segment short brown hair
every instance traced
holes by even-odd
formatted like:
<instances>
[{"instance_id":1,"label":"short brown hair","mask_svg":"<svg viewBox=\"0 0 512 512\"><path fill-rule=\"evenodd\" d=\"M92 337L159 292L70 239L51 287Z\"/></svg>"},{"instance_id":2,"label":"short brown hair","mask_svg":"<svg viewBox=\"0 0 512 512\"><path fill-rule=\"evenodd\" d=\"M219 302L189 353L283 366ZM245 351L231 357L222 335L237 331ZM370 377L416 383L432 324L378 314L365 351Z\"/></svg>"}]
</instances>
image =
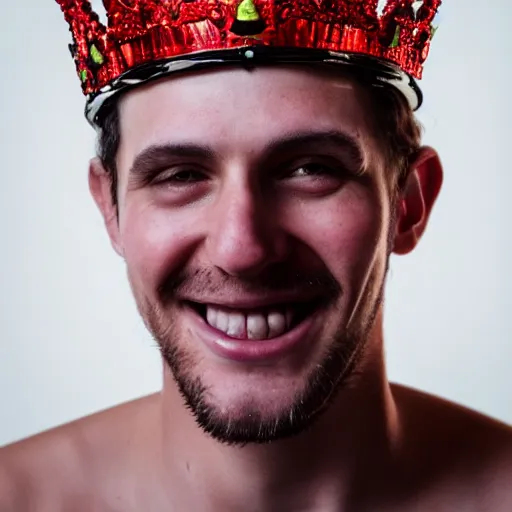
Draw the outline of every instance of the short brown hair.
<instances>
[{"instance_id":1,"label":"short brown hair","mask_svg":"<svg viewBox=\"0 0 512 512\"><path fill-rule=\"evenodd\" d=\"M404 185L409 173L411 163L415 158L421 146L422 129L406 99L396 88L389 86L378 87L372 86L369 96L373 128L380 144L388 174L388 182L391 194L397 193Z\"/></svg>"}]
</instances>

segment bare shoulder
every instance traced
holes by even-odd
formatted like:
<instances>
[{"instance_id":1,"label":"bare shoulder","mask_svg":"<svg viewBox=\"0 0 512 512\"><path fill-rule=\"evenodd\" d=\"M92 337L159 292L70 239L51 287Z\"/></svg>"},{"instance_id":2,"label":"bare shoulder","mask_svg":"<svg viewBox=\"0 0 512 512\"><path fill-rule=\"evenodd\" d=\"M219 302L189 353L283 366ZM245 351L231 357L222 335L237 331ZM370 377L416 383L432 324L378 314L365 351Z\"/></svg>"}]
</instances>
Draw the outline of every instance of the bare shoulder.
<instances>
[{"instance_id":1,"label":"bare shoulder","mask_svg":"<svg viewBox=\"0 0 512 512\"><path fill-rule=\"evenodd\" d=\"M61 510L109 510L109 508L82 501L79 507L76 502L76 496L86 496L88 488L100 489L105 486L105 480L111 478L116 472L111 472L112 464L119 468L127 467L134 450L125 448L140 444L139 435L143 417L147 421L158 400L158 395L153 395L118 406L56 428L0 449L0 512L22 512L26 510L41 512L57 512Z\"/></svg>"},{"instance_id":2,"label":"bare shoulder","mask_svg":"<svg viewBox=\"0 0 512 512\"><path fill-rule=\"evenodd\" d=\"M512 427L502 422L450 401L418 390L394 384L391 388L400 413L408 425L415 426L418 432L429 432L429 437L433 437L438 441L442 440L459 443L470 441L473 447L476 440L483 447L512 448Z\"/></svg>"},{"instance_id":3,"label":"bare shoulder","mask_svg":"<svg viewBox=\"0 0 512 512\"><path fill-rule=\"evenodd\" d=\"M441 398L395 384L392 388L404 432L406 457L409 461L408 467L413 468L412 472L417 474L418 481L430 482L435 496L440 492L443 496L443 500L457 504L459 510L505 512L512 510L512 428L504 423ZM465 503L461 509L460 499Z\"/></svg>"}]
</instances>

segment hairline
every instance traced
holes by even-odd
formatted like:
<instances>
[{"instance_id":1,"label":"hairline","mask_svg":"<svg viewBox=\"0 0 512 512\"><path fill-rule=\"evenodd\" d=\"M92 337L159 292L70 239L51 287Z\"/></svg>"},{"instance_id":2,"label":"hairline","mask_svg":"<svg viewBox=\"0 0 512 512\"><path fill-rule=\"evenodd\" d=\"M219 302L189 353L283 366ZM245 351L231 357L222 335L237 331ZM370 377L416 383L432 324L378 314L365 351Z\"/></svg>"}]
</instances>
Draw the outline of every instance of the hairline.
<instances>
[{"instance_id":1,"label":"hairline","mask_svg":"<svg viewBox=\"0 0 512 512\"><path fill-rule=\"evenodd\" d=\"M377 109L371 107L377 104L376 95L388 96L389 100L395 103L395 112L400 111L403 117L409 117L413 128L415 132L412 137L417 139L409 154L405 156L405 160L409 160L413 153L418 149L421 142L421 128L404 95L392 86L388 85L377 87L366 82L363 75L343 69L337 70L331 66L325 65L316 66L316 71L334 73L357 85L365 113L365 120L371 136L375 139L377 148L387 175L385 180L390 196L396 195L403 183L406 177L408 162L402 163L402 169L389 169L393 164L392 160L395 155L390 155L392 151L380 133L382 127L376 114ZM121 111L120 104L126 93L121 93L103 106L104 113L98 124L99 128L97 138L97 154L106 170L111 176L112 199L117 209L118 163L118 155L121 142ZM105 142L110 134L114 140L110 140L111 148L115 154L105 154ZM368 155L365 150L363 154L365 167L369 167Z\"/></svg>"}]
</instances>

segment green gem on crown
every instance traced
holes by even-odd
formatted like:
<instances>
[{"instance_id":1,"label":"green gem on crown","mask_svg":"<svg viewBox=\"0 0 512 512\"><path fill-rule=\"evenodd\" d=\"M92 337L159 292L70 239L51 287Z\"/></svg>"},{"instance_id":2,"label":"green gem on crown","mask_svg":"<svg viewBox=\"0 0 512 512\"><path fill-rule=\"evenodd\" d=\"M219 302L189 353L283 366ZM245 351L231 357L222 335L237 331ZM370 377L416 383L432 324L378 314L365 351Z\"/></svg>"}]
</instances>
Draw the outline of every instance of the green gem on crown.
<instances>
[{"instance_id":1,"label":"green gem on crown","mask_svg":"<svg viewBox=\"0 0 512 512\"><path fill-rule=\"evenodd\" d=\"M260 18L259 14L252 0L243 0L240 4L237 9L237 20L245 22L258 21Z\"/></svg>"},{"instance_id":2,"label":"green gem on crown","mask_svg":"<svg viewBox=\"0 0 512 512\"><path fill-rule=\"evenodd\" d=\"M98 65L102 65L105 61L104 57L95 45L96 44L92 44L90 48L90 55L94 63Z\"/></svg>"},{"instance_id":3,"label":"green gem on crown","mask_svg":"<svg viewBox=\"0 0 512 512\"><path fill-rule=\"evenodd\" d=\"M400 36L401 30L399 25L397 25L393 39L390 45L388 46L391 48L395 48L399 46Z\"/></svg>"},{"instance_id":4,"label":"green gem on crown","mask_svg":"<svg viewBox=\"0 0 512 512\"><path fill-rule=\"evenodd\" d=\"M236 9L236 16L230 29L231 32L239 36L254 37L262 33L266 29L266 24L260 15L254 3L254 0L242 0Z\"/></svg>"}]
</instances>

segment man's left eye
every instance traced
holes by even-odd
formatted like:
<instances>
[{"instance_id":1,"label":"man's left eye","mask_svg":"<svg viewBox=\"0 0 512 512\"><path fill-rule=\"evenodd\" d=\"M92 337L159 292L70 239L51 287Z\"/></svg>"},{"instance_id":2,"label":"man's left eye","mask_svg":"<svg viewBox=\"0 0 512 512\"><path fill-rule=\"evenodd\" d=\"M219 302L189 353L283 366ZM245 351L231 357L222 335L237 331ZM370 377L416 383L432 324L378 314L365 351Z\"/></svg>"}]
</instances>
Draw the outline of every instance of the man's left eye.
<instances>
[{"instance_id":1,"label":"man's left eye","mask_svg":"<svg viewBox=\"0 0 512 512\"><path fill-rule=\"evenodd\" d=\"M300 166L296 168L290 173L290 177L298 178L307 177L334 176L341 173L335 169L327 165L318 163L308 163Z\"/></svg>"}]
</instances>

